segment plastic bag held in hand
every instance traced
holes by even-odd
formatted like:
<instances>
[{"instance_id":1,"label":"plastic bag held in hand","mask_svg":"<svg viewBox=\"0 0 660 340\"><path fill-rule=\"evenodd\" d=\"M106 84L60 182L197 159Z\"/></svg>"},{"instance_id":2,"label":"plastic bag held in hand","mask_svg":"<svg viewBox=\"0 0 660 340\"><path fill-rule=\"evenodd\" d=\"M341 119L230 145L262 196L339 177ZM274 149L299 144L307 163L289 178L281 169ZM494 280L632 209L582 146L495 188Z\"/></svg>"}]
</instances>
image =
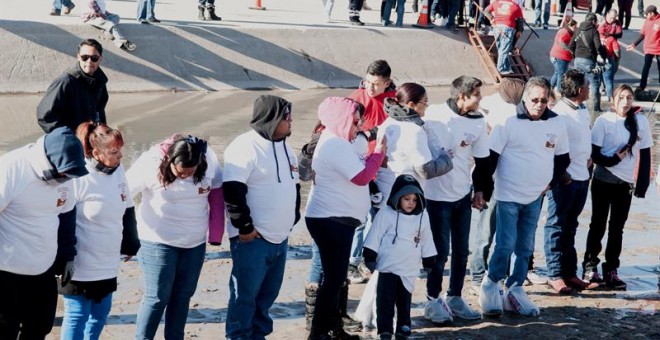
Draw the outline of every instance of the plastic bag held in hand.
<instances>
[{"instance_id":1,"label":"plastic bag held in hand","mask_svg":"<svg viewBox=\"0 0 660 340\"><path fill-rule=\"evenodd\" d=\"M74 261L67 261L64 265L63 270L62 268L62 273L60 273L61 277L61 282L62 286L64 286L69 282L70 282L75 272Z\"/></svg>"}]
</instances>

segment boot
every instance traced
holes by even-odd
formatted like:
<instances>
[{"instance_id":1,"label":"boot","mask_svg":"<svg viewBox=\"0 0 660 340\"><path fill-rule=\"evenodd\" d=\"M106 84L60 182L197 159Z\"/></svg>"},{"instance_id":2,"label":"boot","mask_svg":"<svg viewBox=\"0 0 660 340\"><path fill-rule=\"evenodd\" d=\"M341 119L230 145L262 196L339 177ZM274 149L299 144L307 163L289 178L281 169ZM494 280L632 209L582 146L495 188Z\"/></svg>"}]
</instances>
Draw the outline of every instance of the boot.
<instances>
[{"instance_id":1,"label":"boot","mask_svg":"<svg viewBox=\"0 0 660 340\"><path fill-rule=\"evenodd\" d=\"M359 16L353 16L349 17L349 22L353 25L359 26L363 26L364 24L365 23L361 22Z\"/></svg>"},{"instance_id":2,"label":"boot","mask_svg":"<svg viewBox=\"0 0 660 340\"><path fill-rule=\"evenodd\" d=\"M210 21L218 21L222 20L221 17L217 16L215 13L215 9L213 5L207 5L205 15L205 20Z\"/></svg>"},{"instance_id":3,"label":"boot","mask_svg":"<svg viewBox=\"0 0 660 340\"><path fill-rule=\"evenodd\" d=\"M306 324L306 329L311 331L312 320L314 316L316 296L317 296L318 284L308 284L305 288L305 302L306 308L305 312Z\"/></svg>"},{"instance_id":4,"label":"boot","mask_svg":"<svg viewBox=\"0 0 660 340\"><path fill-rule=\"evenodd\" d=\"M205 8L202 6L198 6L198 19L203 21L206 20L205 17Z\"/></svg>"},{"instance_id":5,"label":"boot","mask_svg":"<svg viewBox=\"0 0 660 340\"><path fill-rule=\"evenodd\" d=\"M618 273L616 268L612 268L605 263L603 263L602 266L603 273L603 277L605 282L605 287L609 289L616 290L627 290L627 284L618 277Z\"/></svg>"},{"instance_id":6,"label":"boot","mask_svg":"<svg viewBox=\"0 0 660 340\"><path fill-rule=\"evenodd\" d=\"M347 312L348 294L349 287L348 286L349 282L346 280L339 293L339 307L343 329L348 331L355 332L360 331L362 327L361 322L354 320L349 316Z\"/></svg>"}]
</instances>

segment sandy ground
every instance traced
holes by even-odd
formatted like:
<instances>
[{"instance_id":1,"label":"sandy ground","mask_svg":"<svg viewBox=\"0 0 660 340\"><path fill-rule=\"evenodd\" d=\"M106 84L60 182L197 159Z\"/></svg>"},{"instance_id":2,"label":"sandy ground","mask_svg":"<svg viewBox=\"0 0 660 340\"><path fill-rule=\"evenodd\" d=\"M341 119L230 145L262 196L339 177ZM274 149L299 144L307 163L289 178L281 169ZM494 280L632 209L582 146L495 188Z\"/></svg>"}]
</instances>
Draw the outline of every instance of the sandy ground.
<instances>
[{"instance_id":1,"label":"sandy ground","mask_svg":"<svg viewBox=\"0 0 660 340\"><path fill-rule=\"evenodd\" d=\"M541 307L541 315L537 319L504 314L501 318L470 321L455 320L451 325L435 325L423 319L424 279L419 280L413 299L413 335L417 339L449 338L497 338L514 336L521 338L660 338L660 296L657 292L660 250L660 214L658 210L658 194L651 188L646 200L634 199L630 218L626 226L620 274L629 285L627 292L597 291L571 296L559 297L546 285L526 287L532 300ZM212 146L220 156L226 145L239 133L246 131L253 101L259 93L247 91L200 93L112 94L108 111L109 123L122 129L126 141L124 165L129 166L134 157L151 145L178 130L208 138ZM231 262L226 240L221 247L210 246L196 293L192 299L186 332L186 339L223 339L228 297L228 284ZM304 312L304 286L311 258L310 237L302 221L293 229L284 281L280 294L271 312L276 324L271 339L301 339L306 338ZM122 264L118 290L115 294L112 311L102 335L102 339L130 339L134 336L136 316L142 295L142 275L137 261ZM0 96L3 104L3 123L0 127L0 154L36 139L39 134L32 114L41 96ZM325 96L349 94L350 89L275 92L294 102L294 131L289 143L297 150L304 144L315 121L315 108ZM589 201L582 215L576 241L578 256L582 257L590 215ZM545 264L542 233L543 217L536 238L536 265L542 268ZM365 285L351 285L349 310L355 310ZM448 95L448 88L429 88L430 103L441 103ZM55 327L48 339L58 339L63 308L60 301ZM467 281L463 295L474 308L480 308ZM366 338L375 337L374 333L360 333ZM163 324L156 337L163 339ZM484 93L493 93L493 88L485 88ZM656 125L656 142L660 130Z\"/></svg>"}]
</instances>

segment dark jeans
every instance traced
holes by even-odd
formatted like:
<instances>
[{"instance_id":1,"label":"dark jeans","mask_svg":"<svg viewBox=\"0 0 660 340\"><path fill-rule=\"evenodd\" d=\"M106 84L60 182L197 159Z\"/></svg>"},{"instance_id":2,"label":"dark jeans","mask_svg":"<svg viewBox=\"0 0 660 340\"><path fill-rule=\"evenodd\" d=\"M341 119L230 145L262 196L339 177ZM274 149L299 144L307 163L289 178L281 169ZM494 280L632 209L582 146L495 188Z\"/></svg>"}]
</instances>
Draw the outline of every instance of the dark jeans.
<instances>
[{"instance_id":1,"label":"dark jeans","mask_svg":"<svg viewBox=\"0 0 660 340\"><path fill-rule=\"evenodd\" d=\"M617 269L620 264L619 258L622 247L623 228L628 217L632 197L631 190L631 185L627 183L617 184L607 183L597 179L593 179L591 188L592 208L592 216L588 234L586 248L583 265L585 272L597 270L597 266L600 261L598 256L602 248L601 241L606 231L608 215L610 215L607 245L605 253L605 258L608 268Z\"/></svg>"},{"instance_id":2,"label":"dark jeans","mask_svg":"<svg viewBox=\"0 0 660 340\"><path fill-rule=\"evenodd\" d=\"M378 277L376 298L377 314L377 333L381 334L386 332L392 334L393 332L394 307L396 306L397 316L397 333L401 332L403 326L411 327L411 319L410 315L412 294L405 288L401 279L398 275L391 273L379 273Z\"/></svg>"},{"instance_id":3,"label":"dark jeans","mask_svg":"<svg viewBox=\"0 0 660 340\"><path fill-rule=\"evenodd\" d=\"M569 278L577 275L577 255L575 247L575 236L578 225L578 218L586 202L589 185L589 181L574 181L567 185L555 185L551 190L547 192L548 208L548 218L544 230L544 245L549 279Z\"/></svg>"},{"instance_id":4,"label":"dark jeans","mask_svg":"<svg viewBox=\"0 0 660 340\"><path fill-rule=\"evenodd\" d=\"M638 0L638 11L640 15L640 17L644 18L643 14L645 9L644 6L644 1L642 0Z\"/></svg>"},{"instance_id":5,"label":"dark jeans","mask_svg":"<svg viewBox=\"0 0 660 340\"><path fill-rule=\"evenodd\" d=\"M360 12L362 9L364 0L349 0L349 17L358 17L360 16Z\"/></svg>"},{"instance_id":6,"label":"dark jeans","mask_svg":"<svg viewBox=\"0 0 660 340\"><path fill-rule=\"evenodd\" d=\"M596 13L604 17L611 8L613 3L613 0L597 0L597 4L595 12Z\"/></svg>"},{"instance_id":7,"label":"dark jeans","mask_svg":"<svg viewBox=\"0 0 660 340\"><path fill-rule=\"evenodd\" d=\"M321 334L341 327L339 303L339 292L347 277L351 246L355 228L335 221L329 218L305 218L307 227L314 241L319 249L324 276L317 292L315 311L311 326Z\"/></svg>"},{"instance_id":8,"label":"dark jeans","mask_svg":"<svg viewBox=\"0 0 660 340\"><path fill-rule=\"evenodd\" d=\"M57 284L53 271L49 270L44 273L37 275L21 275L8 272L0 271L0 339L18 339L22 340L43 339L50 333L55 317L57 301Z\"/></svg>"},{"instance_id":9,"label":"dark jeans","mask_svg":"<svg viewBox=\"0 0 660 340\"><path fill-rule=\"evenodd\" d=\"M442 289L443 272L449 253L450 239L452 253L451 260L449 289L446 293L450 296L461 296L467 264L467 260L469 253L469 235L472 210L471 206L470 193L463 198L455 202L447 202L428 200L427 207L434 241L438 255L436 264L432 268L427 280L427 294L433 298L437 298Z\"/></svg>"},{"instance_id":10,"label":"dark jeans","mask_svg":"<svg viewBox=\"0 0 660 340\"><path fill-rule=\"evenodd\" d=\"M660 80L660 55L645 54L644 59L644 64L640 81L640 86L638 86L642 89L645 89L647 85L648 78L651 66L654 58L656 59L656 62L658 67L659 77L659 82Z\"/></svg>"},{"instance_id":11,"label":"dark jeans","mask_svg":"<svg viewBox=\"0 0 660 340\"><path fill-rule=\"evenodd\" d=\"M619 21L623 26L624 28L628 28L630 24L631 20L631 12L634 0L617 0L619 11L618 17ZM624 19L625 17L625 21L624 23Z\"/></svg>"}]
</instances>

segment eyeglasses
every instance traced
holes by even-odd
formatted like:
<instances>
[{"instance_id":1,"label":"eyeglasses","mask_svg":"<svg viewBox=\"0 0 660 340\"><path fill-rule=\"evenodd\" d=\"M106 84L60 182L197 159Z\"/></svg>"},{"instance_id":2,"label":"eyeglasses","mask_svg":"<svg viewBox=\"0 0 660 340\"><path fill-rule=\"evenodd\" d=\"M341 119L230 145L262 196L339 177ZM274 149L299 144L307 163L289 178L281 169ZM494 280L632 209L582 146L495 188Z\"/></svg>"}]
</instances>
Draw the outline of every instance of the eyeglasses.
<instances>
[{"instance_id":1,"label":"eyeglasses","mask_svg":"<svg viewBox=\"0 0 660 340\"><path fill-rule=\"evenodd\" d=\"M87 62L90 58L93 63L99 62L101 56L99 55L80 55L80 57L83 62Z\"/></svg>"},{"instance_id":2,"label":"eyeglasses","mask_svg":"<svg viewBox=\"0 0 660 340\"><path fill-rule=\"evenodd\" d=\"M549 98L531 98L530 101L535 104L538 104L540 102L542 104L547 104L549 100L547 99Z\"/></svg>"}]
</instances>

